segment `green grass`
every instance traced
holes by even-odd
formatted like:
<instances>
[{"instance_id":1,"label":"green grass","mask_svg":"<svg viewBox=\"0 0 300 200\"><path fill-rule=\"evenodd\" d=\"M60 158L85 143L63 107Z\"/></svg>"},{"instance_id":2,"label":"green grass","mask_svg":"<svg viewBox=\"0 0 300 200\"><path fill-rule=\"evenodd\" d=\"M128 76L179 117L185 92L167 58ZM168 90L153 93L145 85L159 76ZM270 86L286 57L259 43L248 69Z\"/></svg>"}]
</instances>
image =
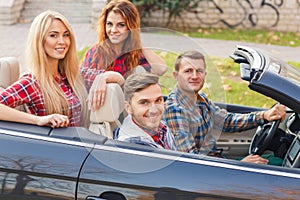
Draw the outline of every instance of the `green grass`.
<instances>
[{"instance_id":1,"label":"green grass","mask_svg":"<svg viewBox=\"0 0 300 200\"><path fill-rule=\"evenodd\" d=\"M208 73L206 79L206 84L202 91L208 95L208 97L217 102L224 102L232 104L236 104L250 106L260 107L265 108L269 108L274 105L275 101L256 92L249 89L247 83L240 78L239 65L235 63L230 59L211 58L211 62L208 63ZM163 93L166 95L171 91L175 84L175 80L172 75L173 69L173 64L176 58L176 54L166 53L158 53L167 63L168 69L167 73L163 75L160 79L160 83L163 89ZM213 75L210 74L213 73Z\"/></svg>"},{"instance_id":2,"label":"green grass","mask_svg":"<svg viewBox=\"0 0 300 200\"><path fill-rule=\"evenodd\" d=\"M231 40L236 41L247 42L267 44L296 47L300 47L300 33L288 32L284 32L260 30L251 30L245 29L247 30L227 29L215 29L212 28L208 29L196 29L185 32L188 36L193 37L205 38L225 40Z\"/></svg>"},{"instance_id":3,"label":"green grass","mask_svg":"<svg viewBox=\"0 0 300 200\"><path fill-rule=\"evenodd\" d=\"M248 84L245 82L239 82L232 80L228 79L224 79L224 83L226 96L226 103L245 105L258 107L265 108L269 108L276 103L274 100L261 94L251 90L248 88Z\"/></svg>"},{"instance_id":4,"label":"green grass","mask_svg":"<svg viewBox=\"0 0 300 200\"><path fill-rule=\"evenodd\" d=\"M81 50L77 52L79 61L81 62L83 59L85 54L89 47L86 47Z\"/></svg>"}]
</instances>

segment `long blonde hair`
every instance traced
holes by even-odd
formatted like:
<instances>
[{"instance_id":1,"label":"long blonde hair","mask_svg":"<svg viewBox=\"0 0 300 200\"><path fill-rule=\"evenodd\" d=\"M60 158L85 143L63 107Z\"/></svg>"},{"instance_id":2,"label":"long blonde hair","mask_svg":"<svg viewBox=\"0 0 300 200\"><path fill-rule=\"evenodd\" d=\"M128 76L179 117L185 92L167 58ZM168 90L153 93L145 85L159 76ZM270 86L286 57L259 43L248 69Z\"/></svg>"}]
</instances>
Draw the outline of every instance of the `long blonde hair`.
<instances>
[{"instance_id":1,"label":"long blonde hair","mask_svg":"<svg viewBox=\"0 0 300 200\"><path fill-rule=\"evenodd\" d=\"M87 92L82 78L79 72L79 64L76 47L74 33L67 19L61 14L55 11L47 10L37 16L32 23L29 31L26 52L26 63L30 72L37 80L44 98L44 101L46 110L46 114L50 114L57 113L69 116L70 113L67 99L64 93L56 82L50 69L51 67L48 61L44 47L44 43L47 32L53 20L58 19L66 26L70 34L70 44L69 49L64 58L59 61L59 69L60 73L65 74L68 82L73 91L79 99L81 104L82 115L81 117L82 125L88 125L82 120L86 120L88 112L86 104Z\"/></svg>"},{"instance_id":2,"label":"long blonde hair","mask_svg":"<svg viewBox=\"0 0 300 200\"><path fill-rule=\"evenodd\" d=\"M102 61L102 67L108 70L112 65L114 60L116 59L113 54L111 50L111 43L107 34L106 33L106 22L108 14L111 12L119 13L123 17L128 28L129 33L128 37L125 41L123 47L122 52L126 54L124 55L125 59L125 64L129 71L133 70L139 63L140 58L142 53L142 46L140 36L140 18L139 13L137 9L133 3L127 0L111 0L103 9L101 15L99 19L98 28L98 41L97 43L100 49L100 61ZM93 59L97 59L97 55L95 55Z\"/></svg>"}]
</instances>

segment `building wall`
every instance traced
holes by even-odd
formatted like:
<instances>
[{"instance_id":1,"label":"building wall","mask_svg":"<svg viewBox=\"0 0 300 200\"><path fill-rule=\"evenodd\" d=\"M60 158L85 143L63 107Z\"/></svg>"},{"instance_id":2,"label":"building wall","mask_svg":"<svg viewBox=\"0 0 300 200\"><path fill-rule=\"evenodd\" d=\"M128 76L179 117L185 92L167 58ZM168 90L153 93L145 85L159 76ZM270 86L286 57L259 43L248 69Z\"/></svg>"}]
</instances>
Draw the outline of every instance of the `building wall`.
<instances>
[{"instance_id":1,"label":"building wall","mask_svg":"<svg viewBox=\"0 0 300 200\"><path fill-rule=\"evenodd\" d=\"M175 28L227 28L250 29L261 29L283 31L300 32L300 0L199 0L200 2L196 13L189 12L183 13L182 17L175 19L177 20L169 25ZM12 24L17 22L24 4L26 0L0 0L0 24ZM161 12L152 12L150 17L145 17L140 20L148 26L166 27L167 17ZM96 26L102 9L108 0L91 0L92 6L92 17L91 22L93 26Z\"/></svg>"},{"instance_id":2,"label":"building wall","mask_svg":"<svg viewBox=\"0 0 300 200\"><path fill-rule=\"evenodd\" d=\"M175 23L170 23L174 27L181 28L185 27L200 28L227 28L250 29L263 29L281 31L285 31L300 32L300 0L226 0L200 0L199 7L195 13L184 13L181 18L178 18ZM151 17L142 19L142 21L150 26L165 26L166 21L166 17L162 16L161 12L152 13Z\"/></svg>"}]
</instances>

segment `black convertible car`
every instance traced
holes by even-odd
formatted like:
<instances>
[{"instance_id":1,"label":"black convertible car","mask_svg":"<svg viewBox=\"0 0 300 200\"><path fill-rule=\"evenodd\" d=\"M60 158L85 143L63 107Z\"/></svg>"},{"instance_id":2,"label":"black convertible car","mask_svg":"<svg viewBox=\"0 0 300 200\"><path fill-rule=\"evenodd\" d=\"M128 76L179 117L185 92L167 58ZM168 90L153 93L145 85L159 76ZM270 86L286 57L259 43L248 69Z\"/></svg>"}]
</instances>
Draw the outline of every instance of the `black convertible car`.
<instances>
[{"instance_id":1,"label":"black convertible car","mask_svg":"<svg viewBox=\"0 0 300 200\"><path fill-rule=\"evenodd\" d=\"M11 122L0 121L0 165L1 199L85 199L90 200L111 199L115 200L122 199L170 199L174 200L187 199L299 199L300 191L300 71L289 65L259 50L247 47L237 46L232 56L235 62L239 63L241 68L241 78L249 82L249 88L272 98L287 107L287 119L283 122L274 122L244 133L222 134L217 143L219 148L223 148L224 152L228 158L218 158L158 149L113 140L111 133L114 124L118 124L117 117L122 109L122 103L112 102L110 107L91 115L92 124L90 128L74 127L55 129ZM247 155L248 153L261 154L271 152L283 160L282 166L276 166L241 162L233 158ZM218 104L231 111L244 113L262 109L247 106ZM120 91L114 86L109 87L106 101ZM107 114L112 111L118 113L113 115Z\"/></svg>"}]
</instances>

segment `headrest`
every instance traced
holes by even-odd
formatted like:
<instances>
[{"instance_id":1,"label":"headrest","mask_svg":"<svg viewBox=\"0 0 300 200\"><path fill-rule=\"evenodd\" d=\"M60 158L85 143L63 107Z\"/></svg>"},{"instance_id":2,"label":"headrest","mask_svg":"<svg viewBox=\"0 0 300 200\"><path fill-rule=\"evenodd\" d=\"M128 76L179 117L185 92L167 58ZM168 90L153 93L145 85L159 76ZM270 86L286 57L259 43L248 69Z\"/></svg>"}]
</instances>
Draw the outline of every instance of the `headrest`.
<instances>
[{"instance_id":1,"label":"headrest","mask_svg":"<svg viewBox=\"0 0 300 200\"><path fill-rule=\"evenodd\" d=\"M16 57L3 57L1 58L0 59L0 87L5 88L6 88L18 80L19 76L19 63Z\"/></svg>"},{"instance_id":2,"label":"headrest","mask_svg":"<svg viewBox=\"0 0 300 200\"><path fill-rule=\"evenodd\" d=\"M106 96L104 105L98 110L94 111L91 111L90 119L91 123L114 122L117 121L119 117L119 115L123 112L124 108L124 105L125 101L124 94L119 84L115 83L110 83L108 84L107 85L106 92ZM91 88L92 92L94 87L95 89L95 84L97 84L97 78L96 78Z\"/></svg>"}]
</instances>

